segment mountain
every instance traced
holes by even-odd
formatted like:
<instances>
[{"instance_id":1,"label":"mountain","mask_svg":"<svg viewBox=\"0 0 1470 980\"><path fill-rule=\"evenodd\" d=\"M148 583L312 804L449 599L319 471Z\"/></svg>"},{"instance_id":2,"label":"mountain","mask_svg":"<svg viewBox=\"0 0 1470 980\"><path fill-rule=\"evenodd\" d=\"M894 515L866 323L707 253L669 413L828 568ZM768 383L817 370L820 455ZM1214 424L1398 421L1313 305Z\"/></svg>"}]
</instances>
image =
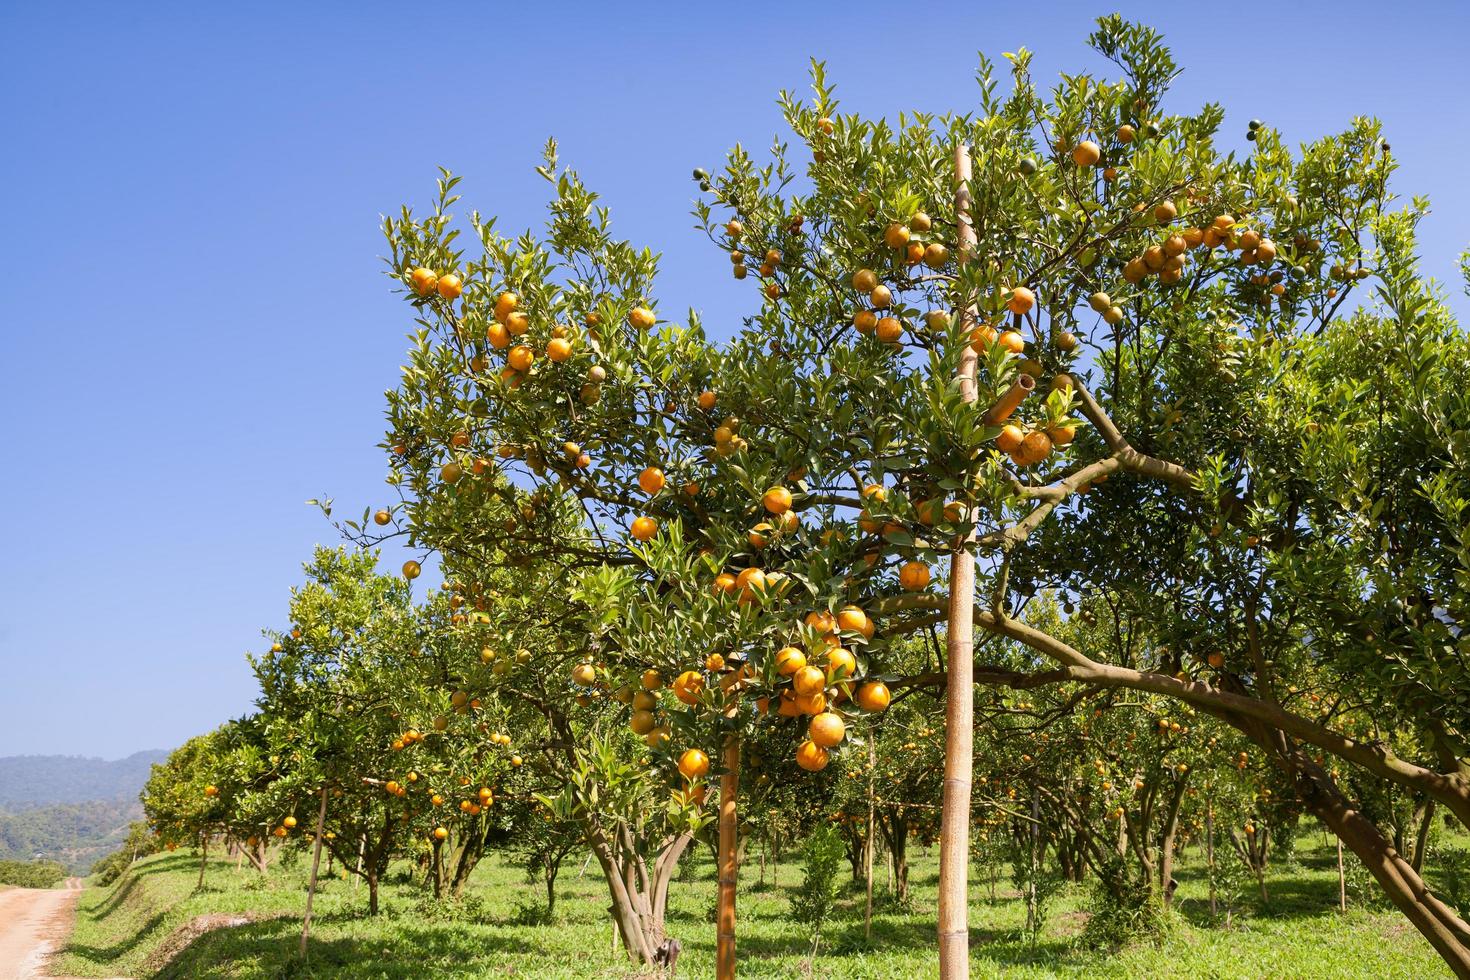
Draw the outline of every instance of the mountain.
<instances>
[{"instance_id":1,"label":"mountain","mask_svg":"<svg viewBox=\"0 0 1470 980\"><path fill-rule=\"evenodd\" d=\"M120 799L135 799L148 778L152 764L164 761L170 753L160 750L135 753L125 758L111 761L94 758L67 756L20 756L0 757L0 808L14 810L24 806Z\"/></svg>"},{"instance_id":2,"label":"mountain","mask_svg":"<svg viewBox=\"0 0 1470 980\"><path fill-rule=\"evenodd\" d=\"M58 861L77 873L85 873L94 861L117 848L127 836L130 822L143 818L138 796L154 764L168 757L166 751L146 751L118 760L63 756L24 756L0 757L0 860L29 860L38 856Z\"/></svg>"}]
</instances>

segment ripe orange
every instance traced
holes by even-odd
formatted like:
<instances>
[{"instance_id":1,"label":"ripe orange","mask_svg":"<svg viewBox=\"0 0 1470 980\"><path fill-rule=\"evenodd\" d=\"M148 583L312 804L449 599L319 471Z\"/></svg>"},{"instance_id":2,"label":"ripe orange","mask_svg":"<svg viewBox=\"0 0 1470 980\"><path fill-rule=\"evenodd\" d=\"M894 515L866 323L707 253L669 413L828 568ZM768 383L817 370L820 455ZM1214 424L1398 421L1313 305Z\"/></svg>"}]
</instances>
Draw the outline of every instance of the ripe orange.
<instances>
[{"instance_id":1,"label":"ripe orange","mask_svg":"<svg viewBox=\"0 0 1470 980\"><path fill-rule=\"evenodd\" d=\"M1213 651L1207 656L1207 661L1210 667L1217 670L1222 669L1225 663L1224 654L1218 651Z\"/></svg>"},{"instance_id":2,"label":"ripe orange","mask_svg":"<svg viewBox=\"0 0 1470 980\"><path fill-rule=\"evenodd\" d=\"M575 666L572 672L572 678L576 684L584 687L591 686L595 681L595 669L591 664L583 663Z\"/></svg>"},{"instance_id":3,"label":"ripe orange","mask_svg":"<svg viewBox=\"0 0 1470 980\"><path fill-rule=\"evenodd\" d=\"M926 246L923 255L923 263L931 269L939 269L949 261L949 250L944 244L935 242Z\"/></svg>"},{"instance_id":4,"label":"ripe orange","mask_svg":"<svg viewBox=\"0 0 1470 980\"><path fill-rule=\"evenodd\" d=\"M1100 147L1093 141L1082 141L1076 145L1072 151L1072 158L1077 165L1083 167L1090 167L1094 165L1100 160L1101 154Z\"/></svg>"},{"instance_id":5,"label":"ripe orange","mask_svg":"<svg viewBox=\"0 0 1470 980\"><path fill-rule=\"evenodd\" d=\"M529 346L519 345L510 350L507 356L507 363L509 367L518 372L526 372L533 362L535 355Z\"/></svg>"},{"instance_id":6,"label":"ripe orange","mask_svg":"<svg viewBox=\"0 0 1470 980\"><path fill-rule=\"evenodd\" d=\"M878 323L878 316L872 311L864 309L854 313L852 321L856 330L860 333L865 335L873 333Z\"/></svg>"},{"instance_id":7,"label":"ripe orange","mask_svg":"<svg viewBox=\"0 0 1470 980\"><path fill-rule=\"evenodd\" d=\"M890 702L891 696L889 690L883 682L874 680L863 684L856 690L856 700L859 706L867 711L878 712L885 710Z\"/></svg>"},{"instance_id":8,"label":"ripe orange","mask_svg":"<svg viewBox=\"0 0 1470 980\"><path fill-rule=\"evenodd\" d=\"M410 560L405 562L402 568L402 573L405 578L410 581L418 577L421 572L421 566L416 560Z\"/></svg>"},{"instance_id":9,"label":"ripe orange","mask_svg":"<svg viewBox=\"0 0 1470 980\"><path fill-rule=\"evenodd\" d=\"M218 796L219 791L217 787L211 784L206 786L204 789L204 796L212 798Z\"/></svg>"},{"instance_id":10,"label":"ripe orange","mask_svg":"<svg viewBox=\"0 0 1470 980\"><path fill-rule=\"evenodd\" d=\"M448 835L448 830L443 827L436 827L433 832L433 836L436 841L441 842L447 839Z\"/></svg>"},{"instance_id":11,"label":"ripe orange","mask_svg":"<svg viewBox=\"0 0 1470 980\"><path fill-rule=\"evenodd\" d=\"M892 304L892 294L890 289L886 285L879 284L872 289L869 293L869 300L871 305L877 309L886 309Z\"/></svg>"},{"instance_id":12,"label":"ripe orange","mask_svg":"<svg viewBox=\"0 0 1470 980\"><path fill-rule=\"evenodd\" d=\"M697 671L689 670L680 674L676 679L672 688L677 698L685 704L693 705L698 702L699 695L705 686L703 676Z\"/></svg>"},{"instance_id":13,"label":"ripe orange","mask_svg":"<svg viewBox=\"0 0 1470 980\"><path fill-rule=\"evenodd\" d=\"M1163 201L1154 207L1153 214L1156 222L1161 225L1166 225L1172 222L1177 217L1178 211L1176 205L1171 201Z\"/></svg>"},{"instance_id":14,"label":"ripe orange","mask_svg":"<svg viewBox=\"0 0 1470 980\"><path fill-rule=\"evenodd\" d=\"M505 326L498 322L492 322L487 329L487 338L493 348L503 350L509 346L511 339L511 335Z\"/></svg>"},{"instance_id":15,"label":"ripe orange","mask_svg":"<svg viewBox=\"0 0 1470 980\"><path fill-rule=\"evenodd\" d=\"M502 292L497 298L495 303L494 314L496 320L504 323L509 315L516 310L519 304L519 297L514 292Z\"/></svg>"},{"instance_id":16,"label":"ripe orange","mask_svg":"<svg viewBox=\"0 0 1470 980\"><path fill-rule=\"evenodd\" d=\"M629 313L628 320L631 325L637 329L646 331L656 324L656 314L646 307L640 306L635 308Z\"/></svg>"},{"instance_id":17,"label":"ripe orange","mask_svg":"<svg viewBox=\"0 0 1470 980\"><path fill-rule=\"evenodd\" d=\"M458 462L450 461L442 466L440 472L441 479L446 483L451 484L457 483L463 474L463 468Z\"/></svg>"},{"instance_id":18,"label":"ripe orange","mask_svg":"<svg viewBox=\"0 0 1470 980\"><path fill-rule=\"evenodd\" d=\"M876 337L884 343L895 344L901 339L903 330L901 321L893 317L883 317L876 322Z\"/></svg>"},{"instance_id":19,"label":"ripe orange","mask_svg":"<svg viewBox=\"0 0 1470 980\"><path fill-rule=\"evenodd\" d=\"M809 740L802 743L798 748L796 754L796 761L801 768L808 771L815 772L825 768L829 761L829 753L823 748Z\"/></svg>"},{"instance_id":20,"label":"ripe orange","mask_svg":"<svg viewBox=\"0 0 1470 980\"><path fill-rule=\"evenodd\" d=\"M297 819L293 816L287 816L282 823L288 829L294 829L297 825Z\"/></svg>"},{"instance_id":21,"label":"ripe orange","mask_svg":"<svg viewBox=\"0 0 1470 980\"><path fill-rule=\"evenodd\" d=\"M834 132L834 125L831 119L827 117L822 117L817 120L817 125L819 129L823 134L830 135Z\"/></svg>"},{"instance_id":22,"label":"ripe orange","mask_svg":"<svg viewBox=\"0 0 1470 980\"><path fill-rule=\"evenodd\" d=\"M851 677L856 670L856 659L851 652L840 646L836 646L829 649L827 653L826 675L829 681Z\"/></svg>"},{"instance_id":23,"label":"ripe orange","mask_svg":"<svg viewBox=\"0 0 1470 980\"><path fill-rule=\"evenodd\" d=\"M453 274L446 274L438 279L437 290L440 296L447 300L452 301L462 295L463 287L460 277Z\"/></svg>"},{"instance_id":24,"label":"ripe orange","mask_svg":"<svg viewBox=\"0 0 1470 980\"><path fill-rule=\"evenodd\" d=\"M691 748L682 753L678 761L678 769L685 778L691 780L702 777L708 774L710 767L710 761L707 755L701 750Z\"/></svg>"},{"instance_id":25,"label":"ripe orange","mask_svg":"<svg viewBox=\"0 0 1470 980\"><path fill-rule=\"evenodd\" d=\"M1013 290L1007 301L1007 308L1011 313L1020 315L1028 312L1035 306L1035 296L1032 290L1021 285Z\"/></svg>"},{"instance_id":26,"label":"ripe orange","mask_svg":"<svg viewBox=\"0 0 1470 980\"><path fill-rule=\"evenodd\" d=\"M647 691L653 691L661 688L663 683L661 676L657 670L649 669L642 674L640 681L642 688Z\"/></svg>"},{"instance_id":27,"label":"ripe orange","mask_svg":"<svg viewBox=\"0 0 1470 980\"><path fill-rule=\"evenodd\" d=\"M1135 130L1133 126L1125 124L1118 127L1116 134L1117 139L1121 142L1126 144L1132 142L1135 136Z\"/></svg>"},{"instance_id":28,"label":"ripe orange","mask_svg":"<svg viewBox=\"0 0 1470 980\"><path fill-rule=\"evenodd\" d=\"M789 511L792 505L792 496L789 490L781 486L773 486L765 492L762 499L763 505L768 512L779 516Z\"/></svg>"},{"instance_id":29,"label":"ripe orange","mask_svg":"<svg viewBox=\"0 0 1470 980\"><path fill-rule=\"evenodd\" d=\"M655 495L665 486L665 476L662 470L657 467L649 466L638 475L638 483L640 487L646 494Z\"/></svg>"},{"instance_id":30,"label":"ripe orange","mask_svg":"<svg viewBox=\"0 0 1470 980\"><path fill-rule=\"evenodd\" d=\"M547 358L554 363L560 363L566 361L571 356L572 348L571 342L567 338L560 337L549 340L547 347Z\"/></svg>"},{"instance_id":31,"label":"ripe orange","mask_svg":"<svg viewBox=\"0 0 1470 980\"><path fill-rule=\"evenodd\" d=\"M891 223L885 230L883 235L884 241L890 248L901 249L908 243L911 236L909 226L899 223Z\"/></svg>"},{"instance_id":32,"label":"ripe orange","mask_svg":"<svg viewBox=\"0 0 1470 980\"><path fill-rule=\"evenodd\" d=\"M1049 456L1052 450L1052 441L1044 430L1033 430L1026 434L1019 452L1028 465L1043 461Z\"/></svg>"},{"instance_id":33,"label":"ripe orange","mask_svg":"<svg viewBox=\"0 0 1470 980\"><path fill-rule=\"evenodd\" d=\"M413 269L410 275L411 286L418 296L427 296L435 291L437 284L437 278L433 271L423 267Z\"/></svg>"},{"instance_id":34,"label":"ripe orange","mask_svg":"<svg viewBox=\"0 0 1470 980\"><path fill-rule=\"evenodd\" d=\"M648 735L656 726L656 720L652 711L645 709L634 710L630 718L630 728L636 735Z\"/></svg>"},{"instance_id":35,"label":"ripe orange","mask_svg":"<svg viewBox=\"0 0 1470 980\"><path fill-rule=\"evenodd\" d=\"M808 738L817 745L826 748L834 747L841 742L845 734L845 724L842 717L832 712L824 712L812 717L808 727Z\"/></svg>"},{"instance_id":36,"label":"ripe orange","mask_svg":"<svg viewBox=\"0 0 1470 980\"><path fill-rule=\"evenodd\" d=\"M641 542L647 542L657 533L658 525L654 519L646 516L640 516L633 521L630 529L632 537Z\"/></svg>"},{"instance_id":37,"label":"ripe orange","mask_svg":"<svg viewBox=\"0 0 1470 980\"><path fill-rule=\"evenodd\" d=\"M838 612L836 621L839 628L844 631L866 633L871 624L866 614L861 608L854 606L846 606Z\"/></svg>"},{"instance_id":38,"label":"ripe orange","mask_svg":"<svg viewBox=\"0 0 1470 980\"><path fill-rule=\"evenodd\" d=\"M870 293L878 284L876 273L869 269L861 269L854 274L851 280L852 286L857 290L866 293Z\"/></svg>"},{"instance_id":39,"label":"ripe orange","mask_svg":"<svg viewBox=\"0 0 1470 980\"><path fill-rule=\"evenodd\" d=\"M806 625L822 633L827 634L835 632L837 628L836 618L828 611L822 610L809 613L804 620Z\"/></svg>"},{"instance_id":40,"label":"ripe orange","mask_svg":"<svg viewBox=\"0 0 1470 980\"><path fill-rule=\"evenodd\" d=\"M775 658L775 662L777 673L782 676L791 676L806 665L806 656L799 648L792 646L787 646L778 651Z\"/></svg>"},{"instance_id":41,"label":"ripe orange","mask_svg":"<svg viewBox=\"0 0 1470 980\"><path fill-rule=\"evenodd\" d=\"M822 670L810 665L806 665L796 670L792 676L793 689L798 696L820 693L826 685L826 677Z\"/></svg>"},{"instance_id":42,"label":"ripe orange","mask_svg":"<svg viewBox=\"0 0 1470 980\"><path fill-rule=\"evenodd\" d=\"M920 591L927 587L931 578L930 568L925 563L918 561L911 561L906 563L901 567L899 577L900 585L907 591Z\"/></svg>"},{"instance_id":43,"label":"ripe orange","mask_svg":"<svg viewBox=\"0 0 1470 980\"><path fill-rule=\"evenodd\" d=\"M1025 341L1023 337L1019 332L1013 330L1009 330L999 335L999 343L1013 354L1020 354L1024 352L1025 346Z\"/></svg>"},{"instance_id":44,"label":"ripe orange","mask_svg":"<svg viewBox=\"0 0 1470 980\"><path fill-rule=\"evenodd\" d=\"M713 391L706 390L701 392L697 399L697 403L700 409L707 411L712 410L716 405L717 397Z\"/></svg>"},{"instance_id":45,"label":"ripe orange","mask_svg":"<svg viewBox=\"0 0 1470 980\"><path fill-rule=\"evenodd\" d=\"M380 526L388 524L391 520L391 513L385 509L379 509L374 515L374 522Z\"/></svg>"}]
</instances>

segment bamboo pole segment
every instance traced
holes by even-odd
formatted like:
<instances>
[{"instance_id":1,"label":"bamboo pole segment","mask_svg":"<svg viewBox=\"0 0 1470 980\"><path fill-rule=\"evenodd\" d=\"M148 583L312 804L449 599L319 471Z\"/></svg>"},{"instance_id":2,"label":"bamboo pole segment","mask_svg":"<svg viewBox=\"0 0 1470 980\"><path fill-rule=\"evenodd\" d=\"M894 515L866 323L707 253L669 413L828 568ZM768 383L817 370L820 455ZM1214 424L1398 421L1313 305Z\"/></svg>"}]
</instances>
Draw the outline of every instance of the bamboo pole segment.
<instances>
[{"instance_id":1,"label":"bamboo pole segment","mask_svg":"<svg viewBox=\"0 0 1470 980\"><path fill-rule=\"evenodd\" d=\"M961 541L951 557L947 625L946 741L943 786L937 931L941 980L965 980L969 977L968 914L969 817L973 763L973 608L975 588L975 559L970 547L973 530ZM971 218L971 161L968 147L962 144L955 147L954 167L958 239L957 259L966 266L972 257L977 241ZM965 345L957 372L962 398L972 404L977 398L976 382L977 356L971 345ZM975 317L974 297L965 297L962 307L964 335L969 336Z\"/></svg>"}]
</instances>

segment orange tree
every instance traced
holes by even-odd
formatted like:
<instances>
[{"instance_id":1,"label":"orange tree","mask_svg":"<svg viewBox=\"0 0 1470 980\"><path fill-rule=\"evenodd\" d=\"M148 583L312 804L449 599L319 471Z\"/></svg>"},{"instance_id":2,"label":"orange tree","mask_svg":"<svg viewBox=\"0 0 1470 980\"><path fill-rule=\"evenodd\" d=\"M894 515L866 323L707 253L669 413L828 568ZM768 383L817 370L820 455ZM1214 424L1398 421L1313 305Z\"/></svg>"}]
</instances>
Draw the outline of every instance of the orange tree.
<instances>
[{"instance_id":1,"label":"orange tree","mask_svg":"<svg viewBox=\"0 0 1470 980\"><path fill-rule=\"evenodd\" d=\"M1414 568L1416 585L1439 584L1403 554L1375 555L1359 511L1383 519L1369 497L1343 495L1366 470L1348 454L1372 404L1333 373L1336 344L1354 345L1337 314L1375 267L1399 330L1413 330L1436 378L1450 378L1457 354L1412 272L1410 216L1390 210L1391 157L1366 119L1293 155L1267 126L1250 127L1256 152L1240 160L1217 149L1220 108L1172 116L1162 102L1177 67L1153 31L1104 17L1090 43L1123 70L1119 82L1073 74L1046 98L1031 81L1027 53L1010 57L1014 86L1005 96L982 64L979 109L962 117L906 116L896 127L841 114L818 65L814 105L782 98L801 151L778 144L768 165L735 151L696 213L739 279L753 279L760 305L728 344L710 345L696 321L667 325L653 300L654 257L608 236L606 212L550 152L544 171L556 189L546 238L503 239L478 215L471 223L483 254L466 261L448 215L456 179L446 176L432 215L389 220L390 262L420 321L404 382L389 400L390 437L407 531L425 547L562 568L600 566L626 578L610 669L618 683L645 663L686 682L669 723L685 748L734 760L740 731L789 710L823 720L798 747L798 760L819 769L841 741L842 712L824 711L856 680L883 675L886 643L910 630L944 624L947 707L939 924L942 975L967 971L964 884L972 759L974 629L1021 641L1051 662L1042 679L1131 688L1182 699L1246 732L1294 782L1306 802L1368 864L1391 898L1456 970L1470 971L1465 929L1301 747L1310 745L1466 811L1466 781L1456 759L1459 696L1435 669L1454 631L1427 647L1405 621L1436 633L1421 597L1416 620L1396 619L1414 680L1385 692L1384 706L1421 717L1439 755L1433 769L1343 734L1278 698L1262 673L1184 673L1167 653L1125 665L1094 657L1016 614L1025 589L1052 582L1120 588L1139 571L1131 599L1187 594L1191 607L1255 593L1252 615L1304 608L1362 649L1390 634L1347 616L1375 558ZM1421 443L1452 435L1460 404L1439 380L1434 404L1414 406ZM1315 668L1304 631L1282 629L1282 670ZM1428 514L1454 529L1454 464ZM1179 551L1217 527L1227 560ZM951 563L949 597L925 592L932 565ZM1419 536L1426 553L1455 559L1450 536ZM1257 626L1212 631L1248 651ZM697 780L732 769L696 765Z\"/></svg>"},{"instance_id":2,"label":"orange tree","mask_svg":"<svg viewBox=\"0 0 1470 980\"><path fill-rule=\"evenodd\" d=\"M260 686L259 723L269 742L275 777L268 790L279 814L273 834L284 839L320 825L322 846L329 848L342 867L368 882L370 913L378 912L378 884L391 858L413 839L431 840L446 823L469 815L446 806L451 791L461 803L471 797L459 780L477 787L510 765L504 760L480 757L456 744L446 718L442 727L431 720L462 705L431 682L445 655L435 647L448 641L447 605L417 607L400 577L377 574L375 553L320 549L306 567L307 583L293 590L290 606L291 629L276 635L270 651L252 659ZM412 718L425 717L425 728L413 727Z\"/></svg>"}]
</instances>

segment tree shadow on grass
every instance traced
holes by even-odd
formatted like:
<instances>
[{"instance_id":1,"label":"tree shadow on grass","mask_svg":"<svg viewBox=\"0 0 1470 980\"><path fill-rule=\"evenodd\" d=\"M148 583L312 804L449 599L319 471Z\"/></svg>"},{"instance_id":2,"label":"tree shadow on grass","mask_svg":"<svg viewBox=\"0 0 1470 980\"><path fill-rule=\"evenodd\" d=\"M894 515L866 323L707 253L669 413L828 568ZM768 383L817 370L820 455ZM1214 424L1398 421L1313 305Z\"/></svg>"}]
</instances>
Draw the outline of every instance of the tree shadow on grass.
<instances>
[{"instance_id":1,"label":"tree shadow on grass","mask_svg":"<svg viewBox=\"0 0 1470 980\"><path fill-rule=\"evenodd\" d=\"M553 955L549 949L521 935L503 936L482 928L404 928L400 923L392 931L392 938L377 937L312 938L305 963L298 956L300 921L282 918L216 930L200 936L155 975L160 980L184 980L219 975L228 965L250 963L266 976L279 977L364 974L377 978L417 980L436 975L436 964L455 963L474 975L493 967L495 971L518 975L521 969L532 969Z\"/></svg>"},{"instance_id":2,"label":"tree shadow on grass","mask_svg":"<svg viewBox=\"0 0 1470 980\"><path fill-rule=\"evenodd\" d=\"M68 942L63 948L62 952L101 965L109 965L131 952L151 936L162 923L165 917L163 913L157 913L135 930L130 931L127 939L107 946L94 946L72 942Z\"/></svg>"}]
</instances>

